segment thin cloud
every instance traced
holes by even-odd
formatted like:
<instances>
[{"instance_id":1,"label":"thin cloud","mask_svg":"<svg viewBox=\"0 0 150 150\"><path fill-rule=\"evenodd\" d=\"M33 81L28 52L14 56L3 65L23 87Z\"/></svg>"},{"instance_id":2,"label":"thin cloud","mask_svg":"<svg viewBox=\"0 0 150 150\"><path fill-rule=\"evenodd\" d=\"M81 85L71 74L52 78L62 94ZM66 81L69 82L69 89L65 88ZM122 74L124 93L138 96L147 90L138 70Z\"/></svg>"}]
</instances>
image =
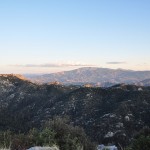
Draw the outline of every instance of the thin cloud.
<instances>
[{"instance_id":1,"label":"thin cloud","mask_svg":"<svg viewBox=\"0 0 150 150\"><path fill-rule=\"evenodd\" d=\"M145 63L140 63L142 64L137 64L137 66L144 66L142 65L146 66L149 66L149 64Z\"/></svg>"},{"instance_id":2,"label":"thin cloud","mask_svg":"<svg viewBox=\"0 0 150 150\"><path fill-rule=\"evenodd\" d=\"M115 64L113 65L122 64L126 64L126 62L105 62L108 64Z\"/></svg>"},{"instance_id":3,"label":"thin cloud","mask_svg":"<svg viewBox=\"0 0 150 150\"><path fill-rule=\"evenodd\" d=\"M82 67L95 66L95 65L88 64L76 63L50 63L46 64L32 64L18 65L12 65L10 66L21 67L57 67L55 68L59 67L57 68L62 67Z\"/></svg>"}]
</instances>

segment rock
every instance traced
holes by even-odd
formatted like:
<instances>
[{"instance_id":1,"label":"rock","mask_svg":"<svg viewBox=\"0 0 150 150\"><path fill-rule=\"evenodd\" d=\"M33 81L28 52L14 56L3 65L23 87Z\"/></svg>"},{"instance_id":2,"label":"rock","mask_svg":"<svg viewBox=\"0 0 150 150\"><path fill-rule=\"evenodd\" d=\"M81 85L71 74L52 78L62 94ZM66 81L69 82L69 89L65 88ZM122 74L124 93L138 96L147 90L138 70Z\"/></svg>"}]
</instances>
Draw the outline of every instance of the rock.
<instances>
[{"instance_id":1,"label":"rock","mask_svg":"<svg viewBox=\"0 0 150 150\"><path fill-rule=\"evenodd\" d=\"M32 147L26 150L59 150L58 147L54 146L52 147Z\"/></svg>"}]
</instances>

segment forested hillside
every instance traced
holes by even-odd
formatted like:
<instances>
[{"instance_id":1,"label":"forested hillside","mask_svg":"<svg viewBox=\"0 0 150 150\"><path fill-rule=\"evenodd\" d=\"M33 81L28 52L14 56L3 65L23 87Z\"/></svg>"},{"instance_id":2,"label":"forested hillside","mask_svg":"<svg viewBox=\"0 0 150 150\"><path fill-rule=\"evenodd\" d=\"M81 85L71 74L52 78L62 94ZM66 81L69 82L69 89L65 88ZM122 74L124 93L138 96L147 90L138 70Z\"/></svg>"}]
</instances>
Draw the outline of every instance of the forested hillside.
<instances>
[{"instance_id":1,"label":"forested hillside","mask_svg":"<svg viewBox=\"0 0 150 150\"><path fill-rule=\"evenodd\" d=\"M21 79L14 75L0 75L0 130L3 131L10 130L14 132L27 132L34 127L39 128L47 121L57 116L61 118L68 117L70 121L69 121L72 125L82 127L85 131L92 141L99 143L119 143L124 146L128 144L134 135L141 129L145 126L150 126L150 88L132 85L119 84L108 88L93 88L72 86L54 85L39 85L31 82L27 80Z\"/></svg>"}]
</instances>

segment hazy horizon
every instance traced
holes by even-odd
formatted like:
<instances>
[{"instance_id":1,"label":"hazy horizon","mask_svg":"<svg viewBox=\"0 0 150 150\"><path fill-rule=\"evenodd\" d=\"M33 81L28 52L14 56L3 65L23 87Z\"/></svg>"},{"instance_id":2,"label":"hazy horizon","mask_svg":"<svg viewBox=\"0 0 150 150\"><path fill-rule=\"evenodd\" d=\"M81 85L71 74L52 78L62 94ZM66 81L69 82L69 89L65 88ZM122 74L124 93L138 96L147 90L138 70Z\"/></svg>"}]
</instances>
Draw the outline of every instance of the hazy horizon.
<instances>
[{"instance_id":1,"label":"hazy horizon","mask_svg":"<svg viewBox=\"0 0 150 150\"><path fill-rule=\"evenodd\" d=\"M0 17L1 21L0 28L0 73L14 73L25 74L32 73L41 74L71 70L83 67L98 67L116 69L120 68L130 70L150 70L150 22L149 18L150 14L150 1L146 0L142 1L138 0L134 1L128 0L124 1L114 0L103 1L95 0L80 0L74 1L64 0L52 1L46 0L42 1L38 0L28 0L24 1L14 0L0 1Z\"/></svg>"},{"instance_id":2,"label":"hazy horizon","mask_svg":"<svg viewBox=\"0 0 150 150\"><path fill-rule=\"evenodd\" d=\"M82 67L68 68L64 68L66 69L62 68L58 69L59 70L55 69L57 70L50 69L49 73L46 69L45 71L41 70L39 72L38 68L39 69L37 66L37 71L35 71L33 72L31 68L31 71L26 72L22 72L22 70L18 70L18 73L17 71L13 72L12 70L12 72L10 71L6 72L8 71L4 72L0 72L0 74L13 74L28 75L40 75L47 74L58 73L70 71L81 69L86 68L84 69L89 68L104 69L120 70L129 71L140 71L144 72L145 71L149 71L150 73L150 70L137 70L129 69L117 68L113 69L115 68L108 68L100 67L92 66L92 67L91 66L87 67Z\"/></svg>"}]
</instances>

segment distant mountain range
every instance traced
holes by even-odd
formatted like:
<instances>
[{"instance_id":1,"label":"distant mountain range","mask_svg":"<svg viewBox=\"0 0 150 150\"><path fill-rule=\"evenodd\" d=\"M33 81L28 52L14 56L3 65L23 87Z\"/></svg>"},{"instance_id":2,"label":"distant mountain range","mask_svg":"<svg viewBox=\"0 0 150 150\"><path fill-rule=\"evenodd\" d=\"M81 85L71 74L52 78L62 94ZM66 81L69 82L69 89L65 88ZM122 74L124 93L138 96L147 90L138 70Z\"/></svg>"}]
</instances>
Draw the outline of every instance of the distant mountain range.
<instances>
[{"instance_id":1,"label":"distant mountain range","mask_svg":"<svg viewBox=\"0 0 150 150\"><path fill-rule=\"evenodd\" d=\"M146 86L150 86L150 79L146 79L146 80L141 81L136 84L137 85Z\"/></svg>"},{"instance_id":2,"label":"distant mountain range","mask_svg":"<svg viewBox=\"0 0 150 150\"><path fill-rule=\"evenodd\" d=\"M40 75L25 75L27 78L34 82L41 83L50 83L56 81L59 83L59 82L63 84L70 84L79 85L90 84L94 86L98 86L105 87L111 86L120 83L124 83L129 84L140 83L144 85L148 78L149 80L150 78L150 71L136 71L130 70L116 69L100 68L90 67L86 67L84 68L80 68L75 70L69 71L60 72L56 73Z\"/></svg>"},{"instance_id":3,"label":"distant mountain range","mask_svg":"<svg viewBox=\"0 0 150 150\"><path fill-rule=\"evenodd\" d=\"M20 78L20 77L13 75L1 75L0 78L0 131L7 130L7 129L18 132L25 132L34 127L38 127L46 121L56 116L62 117L69 116L71 124L77 125L83 127L88 135L90 136L93 141L97 141L99 143L108 142L118 142L123 145L126 145L133 137L137 132L145 126L150 126L150 87L145 87L133 85L120 84L107 88L94 87L68 86L51 84L51 85L43 84L45 85L40 85Z\"/></svg>"}]
</instances>

